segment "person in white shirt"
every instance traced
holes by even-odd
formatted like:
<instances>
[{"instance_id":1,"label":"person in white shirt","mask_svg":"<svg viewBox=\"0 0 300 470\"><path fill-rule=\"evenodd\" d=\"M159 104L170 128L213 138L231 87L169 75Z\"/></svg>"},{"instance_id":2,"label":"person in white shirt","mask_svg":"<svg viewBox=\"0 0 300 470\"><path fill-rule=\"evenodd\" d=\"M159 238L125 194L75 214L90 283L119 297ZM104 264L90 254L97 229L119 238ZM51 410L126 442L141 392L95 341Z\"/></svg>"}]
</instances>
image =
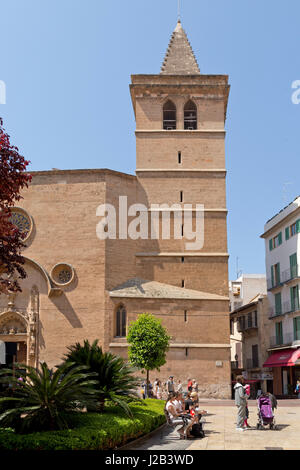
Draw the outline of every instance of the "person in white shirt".
<instances>
[{"instance_id":1,"label":"person in white shirt","mask_svg":"<svg viewBox=\"0 0 300 470\"><path fill-rule=\"evenodd\" d=\"M191 437L190 431L195 421L194 416L190 416L185 410L184 412L184 406L182 401L182 395L178 393L174 394L170 394L167 402L165 408L168 412L169 417L172 424L179 424L183 423L182 415L186 415L189 422L184 432L184 425L177 431L180 435L181 440L185 438L184 433L187 438Z\"/></svg>"},{"instance_id":2,"label":"person in white shirt","mask_svg":"<svg viewBox=\"0 0 300 470\"><path fill-rule=\"evenodd\" d=\"M183 386L180 380L178 380L178 383L176 388L176 392L182 393L183 391Z\"/></svg>"},{"instance_id":3,"label":"person in white shirt","mask_svg":"<svg viewBox=\"0 0 300 470\"><path fill-rule=\"evenodd\" d=\"M177 425L182 424L182 427L177 430L177 431L182 439L184 438L184 426L182 418L180 417L175 405L175 395L173 394L169 394L168 399L165 406L165 409L167 412L172 425Z\"/></svg>"},{"instance_id":4,"label":"person in white shirt","mask_svg":"<svg viewBox=\"0 0 300 470\"><path fill-rule=\"evenodd\" d=\"M176 392L175 395L174 405L178 413L182 413L185 412L184 399L183 401L182 393L178 392Z\"/></svg>"}]
</instances>

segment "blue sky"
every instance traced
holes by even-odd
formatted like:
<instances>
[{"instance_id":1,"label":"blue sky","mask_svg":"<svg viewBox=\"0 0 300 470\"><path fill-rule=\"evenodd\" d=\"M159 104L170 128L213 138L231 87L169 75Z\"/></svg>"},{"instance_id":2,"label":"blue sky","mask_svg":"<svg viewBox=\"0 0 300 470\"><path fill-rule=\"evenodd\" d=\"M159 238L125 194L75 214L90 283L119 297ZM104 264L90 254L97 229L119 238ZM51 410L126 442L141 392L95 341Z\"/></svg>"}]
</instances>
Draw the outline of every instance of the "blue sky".
<instances>
[{"instance_id":1,"label":"blue sky","mask_svg":"<svg viewBox=\"0 0 300 470\"><path fill-rule=\"evenodd\" d=\"M5 105L0 105L0 114L13 142L31 162L31 170L90 168L109 168L130 173L135 171L135 156L134 117L129 94L130 75L137 73L158 73L172 32L177 21L177 0L9 0L0 0L0 30L1 44L0 79L7 84L7 100ZM197 58L202 74L228 74L231 87L226 126L227 178L228 233L230 278L235 278L237 256L243 273L264 273L264 243L259 237L266 221L300 193L298 185L299 170L300 106L292 103L292 82L300 78L299 32L300 4L298 0L280 1L262 0L182 0L182 22Z\"/></svg>"}]
</instances>

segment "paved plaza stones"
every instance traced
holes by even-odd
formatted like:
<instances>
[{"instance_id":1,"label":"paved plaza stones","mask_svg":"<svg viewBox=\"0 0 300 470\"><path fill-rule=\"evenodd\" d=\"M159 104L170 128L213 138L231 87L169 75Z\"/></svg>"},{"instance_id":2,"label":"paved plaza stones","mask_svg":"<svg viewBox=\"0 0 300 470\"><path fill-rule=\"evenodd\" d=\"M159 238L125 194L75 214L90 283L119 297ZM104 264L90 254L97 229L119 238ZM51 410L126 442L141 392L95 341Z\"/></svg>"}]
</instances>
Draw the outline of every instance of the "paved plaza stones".
<instances>
[{"instance_id":1,"label":"paved plaza stones","mask_svg":"<svg viewBox=\"0 0 300 470\"><path fill-rule=\"evenodd\" d=\"M298 450L300 447L300 400L287 400L279 401L277 410L275 410L275 418L278 429L273 431L268 429L262 430L256 430L257 418L257 409L255 400L249 403L249 423L252 428L244 432L239 432L235 430L236 414L236 408L232 401L220 401L208 400L200 403L208 412L206 419L205 431L206 435L205 439L185 440L180 440L176 432L169 427L165 427L159 430L149 438L145 438L129 445L126 449L131 450L146 450L153 451L158 450L162 451L179 450L183 451L196 450Z\"/></svg>"}]
</instances>

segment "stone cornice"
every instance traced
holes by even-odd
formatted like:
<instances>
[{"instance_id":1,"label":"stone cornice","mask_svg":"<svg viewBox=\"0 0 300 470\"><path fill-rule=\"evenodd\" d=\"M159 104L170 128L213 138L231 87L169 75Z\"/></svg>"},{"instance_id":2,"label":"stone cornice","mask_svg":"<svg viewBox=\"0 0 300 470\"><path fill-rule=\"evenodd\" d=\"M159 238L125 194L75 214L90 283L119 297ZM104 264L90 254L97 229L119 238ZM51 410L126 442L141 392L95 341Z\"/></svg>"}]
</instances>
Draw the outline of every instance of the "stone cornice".
<instances>
[{"instance_id":1,"label":"stone cornice","mask_svg":"<svg viewBox=\"0 0 300 470\"><path fill-rule=\"evenodd\" d=\"M185 172L193 172L198 173L196 172L205 173L227 173L227 169L194 169L184 168L180 169L170 168L161 168L153 169L149 168L141 169L140 168L135 170L137 172L176 172L180 173Z\"/></svg>"},{"instance_id":2,"label":"stone cornice","mask_svg":"<svg viewBox=\"0 0 300 470\"><path fill-rule=\"evenodd\" d=\"M209 349L207 348L214 349L224 349L224 348L228 349L232 348L230 344L216 344L196 343L172 343L168 346L171 348L204 348ZM115 343L113 342L109 344L109 347L124 348L130 347L128 343Z\"/></svg>"},{"instance_id":3,"label":"stone cornice","mask_svg":"<svg viewBox=\"0 0 300 470\"><path fill-rule=\"evenodd\" d=\"M220 134L226 134L226 130L224 129L198 129L194 130L176 129L171 130L159 129L137 129L136 131L135 129L135 134L143 134L141 133L149 134L147 133L154 134L154 133L161 134L166 134L170 135L179 134L192 134L194 135L199 134L203 134L207 133L209 134L213 133Z\"/></svg>"},{"instance_id":4,"label":"stone cornice","mask_svg":"<svg viewBox=\"0 0 300 470\"><path fill-rule=\"evenodd\" d=\"M192 252L146 252L142 253L136 253L135 256L140 257L229 257L229 253L212 253L208 252L204 253L196 252L198 253Z\"/></svg>"},{"instance_id":5,"label":"stone cornice","mask_svg":"<svg viewBox=\"0 0 300 470\"><path fill-rule=\"evenodd\" d=\"M137 176L133 175L113 170L109 169L70 169L64 170L54 169L52 170L46 170L34 171L26 172L31 174L34 178L36 176L40 176L59 175L57 176L66 175L79 175L77 174L83 175L98 174L118 176L126 177L135 179Z\"/></svg>"},{"instance_id":6,"label":"stone cornice","mask_svg":"<svg viewBox=\"0 0 300 470\"><path fill-rule=\"evenodd\" d=\"M212 212L210 213L217 212L228 213L228 210L225 208L210 208L198 209L194 207L195 208L184 208L184 205L183 207L179 209L180 208L151 208L151 207L146 210L148 212L176 212L180 211L189 212Z\"/></svg>"}]
</instances>

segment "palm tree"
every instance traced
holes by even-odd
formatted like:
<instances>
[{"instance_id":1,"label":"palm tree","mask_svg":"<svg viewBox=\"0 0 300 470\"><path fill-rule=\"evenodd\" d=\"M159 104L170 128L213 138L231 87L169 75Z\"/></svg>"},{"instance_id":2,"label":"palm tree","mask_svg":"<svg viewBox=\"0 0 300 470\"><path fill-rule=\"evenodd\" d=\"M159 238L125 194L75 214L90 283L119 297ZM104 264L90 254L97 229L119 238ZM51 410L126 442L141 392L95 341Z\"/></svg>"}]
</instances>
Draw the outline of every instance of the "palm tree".
<instances>
[{"instance_id":1,"label":"palm tree","mask_svg":"<svg viewBox=\"0 0 300 470\"><path fill-rule=\"evenodd\" d=\"M68 425L73 412L81 410L85 407L95 406L94 374L90 373L84 365L70 368L67 364L60 365L55 372L44 363L40 363L40 369L21 364L17 364L18 373L17 377L11 369L4 369L0 371L0 383L7 383L14 392L0 399L0 427L13 427L20 432L43 430L66 429Z\"/></svg>"},{"instance_id":2,"label":"palm tree","mask_svg":"<svg viewBox=\"0 0 300 470\"><path fill-rule=\"evenodd\" d=\"M123 409L128 416L133 416L127 402L129 400L139 400L138 395L136 390L140 382L138 378L133 375L135 371L124 359L108 352L104 353L96 340L91 344L85 339L83 346L78 343L67 348L68 352L64 358L66 362L70 361L78 365L84 365L88 366L89 370L97 374L97 384L95 387L97 391L98 407L99 411L103 411L105 400L112 401Z\"/></svg>"}]
</instances>

